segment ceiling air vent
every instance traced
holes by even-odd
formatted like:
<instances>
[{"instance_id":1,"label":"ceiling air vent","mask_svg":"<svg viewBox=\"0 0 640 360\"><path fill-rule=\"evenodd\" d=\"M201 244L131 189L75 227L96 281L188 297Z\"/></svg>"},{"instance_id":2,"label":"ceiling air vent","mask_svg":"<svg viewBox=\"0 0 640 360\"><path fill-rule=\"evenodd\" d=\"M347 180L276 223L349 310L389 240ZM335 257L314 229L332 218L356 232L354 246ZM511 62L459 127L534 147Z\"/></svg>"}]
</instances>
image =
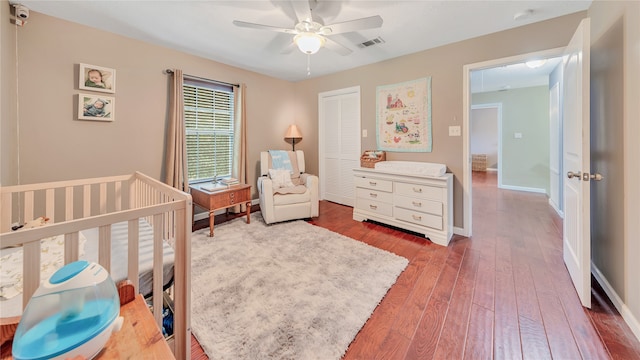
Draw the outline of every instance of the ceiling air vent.
<instances>
[{"instance_id":1,"label":"ceiling air vent","mask_svg":"<svg viewBox=\"0 0 640 360\"><path fill-rule=\"evenodd\" d=\"M358 45L359 48L364 48L369 47L371 46L385 43L385 42L381 37L377 37L377 38L372 39L359 44Z\"/></svg>"}]
</instances>

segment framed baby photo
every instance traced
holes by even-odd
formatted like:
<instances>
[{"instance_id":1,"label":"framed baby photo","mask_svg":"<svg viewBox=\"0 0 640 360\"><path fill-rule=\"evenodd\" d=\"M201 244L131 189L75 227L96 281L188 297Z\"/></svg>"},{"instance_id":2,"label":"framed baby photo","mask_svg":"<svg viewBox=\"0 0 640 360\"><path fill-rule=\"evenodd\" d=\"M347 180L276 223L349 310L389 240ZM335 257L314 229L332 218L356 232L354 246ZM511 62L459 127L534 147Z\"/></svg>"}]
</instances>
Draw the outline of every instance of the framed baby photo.
<instances>
[{"instance_id":1,"label":"framed baby photo","mask_svg":"<svg viewBox=\"0 0 640 360\"><path fill-rule=\"evenodd\" d=\"M110 93L115 93L116 79L116 73L115 69L112 69L94 65L84 64L80 63L79 66L79 89L86 90Z\"/></svg>"},{"instance_id":2,"label":"framed baby photo","mask_svg":"<svg viewBox=\"0 0 640 360\"><path fill-rule=\"evenodd\" d=\"M115 117L115 98L100 95L90 94L78 94L78 120L109 121L114 121Z\"/></svg>"}]
</instances>

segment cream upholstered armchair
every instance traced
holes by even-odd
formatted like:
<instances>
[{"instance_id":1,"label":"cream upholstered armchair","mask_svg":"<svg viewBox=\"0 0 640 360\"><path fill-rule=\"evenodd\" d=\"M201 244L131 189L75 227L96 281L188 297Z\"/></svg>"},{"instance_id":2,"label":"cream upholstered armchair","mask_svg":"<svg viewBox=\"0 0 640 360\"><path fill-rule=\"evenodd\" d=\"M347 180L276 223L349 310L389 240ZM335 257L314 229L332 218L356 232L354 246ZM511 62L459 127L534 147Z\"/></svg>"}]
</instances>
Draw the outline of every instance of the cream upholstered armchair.
<instances>
[{"instance_id":1,"label":"cream upholstered armchair","mask_svg":"<svg viewBox=\"0 0 640 360\"><path fill-rule=\"evenodd\" d=\"M319 200L318 177L314 175L306 174L305 170L304 151L298 150L296 151L283 151L277 152L290 162L291 167L290 182L287 182L290 171L285 170L277 156L274 162L271 155L268 151L261 152L260 159L261 175L257 180L260 208L264 219L267 224L296 219L317 217L319 213Z\"/></svg>"}]
</instances>

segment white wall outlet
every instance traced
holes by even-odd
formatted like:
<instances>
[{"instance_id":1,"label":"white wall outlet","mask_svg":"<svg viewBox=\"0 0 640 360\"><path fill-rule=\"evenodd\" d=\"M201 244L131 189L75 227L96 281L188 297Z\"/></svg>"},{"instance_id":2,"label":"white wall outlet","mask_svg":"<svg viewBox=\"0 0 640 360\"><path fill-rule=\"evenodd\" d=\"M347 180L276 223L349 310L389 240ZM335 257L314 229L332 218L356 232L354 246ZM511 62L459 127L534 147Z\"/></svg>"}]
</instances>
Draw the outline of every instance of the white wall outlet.
<instances>
[{"instance_id":1,"label":"white wall outlet","mask_svg":"<svg viewBox=\"0 0 640 360\"><path fill-rule=\"evenodd\" d=\"M449 126L449 136L461 136L461 127L459 126Z\"/></svg>"},{"instance_id":2,"label":"white wall outlet","mask_svg":"<svg viewBox=\"0 0 640 360\"><path fill-rule=\"evenodd\" d=\"M367 129L363 129L362 132L362 137L365 138L369 135L368 134Z\"/></svg>"},{"instance_id":3,"label":"white wall outlet","mask_svg":"<svg viewBox=\"0 0 640 360\"><path fill-rule=\"evenodd\" d=\"M515 133L514 134L514 138L519 139L521 139L523 137L522 133L517 132Z\"/></svg>"}]
</instances>

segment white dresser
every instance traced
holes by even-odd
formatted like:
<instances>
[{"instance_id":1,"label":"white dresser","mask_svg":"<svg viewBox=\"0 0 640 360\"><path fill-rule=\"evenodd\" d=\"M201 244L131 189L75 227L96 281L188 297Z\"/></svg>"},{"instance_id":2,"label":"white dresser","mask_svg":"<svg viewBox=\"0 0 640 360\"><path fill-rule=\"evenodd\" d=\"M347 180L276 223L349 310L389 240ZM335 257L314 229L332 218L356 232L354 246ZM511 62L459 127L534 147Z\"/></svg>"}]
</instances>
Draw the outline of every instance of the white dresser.
<instances>
[{"instance_id":1,"label":"white dresser","mask_svg":"<svg viewBox=\"0 0 640 360\"><path fill-rule=\"evenodd\" d=\"M447 246L453 234L453 175L449 173L439 177L432 177L421 175L407 175L367 168L354 169L356 197L353 213L353 219L358 221L373 220L422 234L436 244Z\"/></svg>"}]
</instances>

